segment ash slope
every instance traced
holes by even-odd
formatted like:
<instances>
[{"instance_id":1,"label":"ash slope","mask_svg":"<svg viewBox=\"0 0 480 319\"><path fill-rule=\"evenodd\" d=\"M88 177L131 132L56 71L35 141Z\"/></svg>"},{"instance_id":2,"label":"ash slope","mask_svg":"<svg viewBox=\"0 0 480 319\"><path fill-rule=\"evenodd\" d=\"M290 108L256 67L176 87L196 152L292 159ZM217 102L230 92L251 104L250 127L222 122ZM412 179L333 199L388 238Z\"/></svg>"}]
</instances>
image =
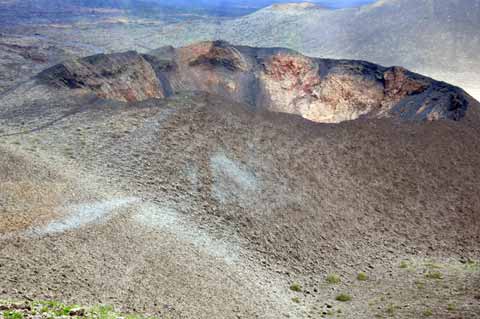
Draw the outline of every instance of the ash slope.
<instances>
[{"instance_id":1,"label":"ash slope","mask_svg":"<svg viewBox=\"0 0 480 319\"><path fill-rule=\"evenodd\" d=\"M236 46L217 41L200 43L177 49L169 47L158 49L147 55L131 52L94 56L65 62L42 72L37 78L38 83L77 91L95 93L98 97L130 102L163 97L182 91L201 91L228 97L238 102L246 103L257 109L296 114L313 121L336 123L361 117L375 118L384 117L396 117L408 120L432 120L445 119L460 120L470 111L474 113L478 112L477 102L459 88L413 73L401 67L385 67L362 61L317 59L304 56L296 52L284 49L271 49Z\"/></svg>"},{"instance_id":2,"label":"ash slope","mask_svg":"<svg viewBox=\"0 0 480 319\"><path fill-rule=\"evenodd\" d=\"M458 307L456 314L473 319L479 310L476 300L479 271L459 263L479 259L480 208L478 201L480 169L480 134L477 121L400 122L387 119L356 120L334 125L313 123L295 115L252 111L249 106L209 94L178 94L168 98L129 103L85 99L73 96L59 102L39 98L38 104L14 114L2 111L0 115L4 141L36 162L47 160L59 170L73 175L96 196L89 200L78 198L78 205L57 210L60 216L52 216L52 223L57 224L101 201L104 217L55 232L40 232L36 238L18 231L13 238L2 238L0 277L3 284L1 298L53 298L71 302L116 304L127 310L153 313L166 318L231 318L242 317L277 318L285 314L298 318L321 315L321 305L327 302L348 318L367 318L388 313L381 296L406 307L398 308L396 315L400 318L421 317L426 307L439 318L449 318L444 305L454 302ZM424 282L429 295L414 285L424 280L431 263L440 265L444 280ZM139 199L109 211L105 203L126 196ZM343 283L332 288L323 281L328 273L340 273ZM351 303L343 304L333 299L340 292L347 292L354 297ZM372 280L358 285L354 279L359 270L368 273ZM305 292L296 293L289 290L291 282L300 282ZM399 269L400 260L410 260L409 271ZM10 166L13 172L23 170L23 166ZM290 301L291 296L299 298L300 304Z\"/></svg>"}]
</instances>

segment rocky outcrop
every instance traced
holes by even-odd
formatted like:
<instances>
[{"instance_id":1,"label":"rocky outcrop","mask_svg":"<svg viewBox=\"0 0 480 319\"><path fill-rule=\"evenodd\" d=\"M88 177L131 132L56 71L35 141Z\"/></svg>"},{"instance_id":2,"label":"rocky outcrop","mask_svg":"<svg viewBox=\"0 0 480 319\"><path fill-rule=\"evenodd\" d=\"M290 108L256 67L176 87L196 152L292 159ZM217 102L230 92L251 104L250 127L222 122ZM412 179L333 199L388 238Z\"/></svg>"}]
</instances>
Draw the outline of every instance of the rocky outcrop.
<instances>
[{"instance_id":1,"label":"rocky outcrop","mask_svg":"<svg viewBox=\"0 0 480 319\"><path fill-rule=\"evenodd\" d=\"M100 97L130 102L153 98L159 98L181 91L202 91L230 98L236 101L249 104L255 109L296 114L315 122L334 123L361 118L396 117L408 120L428 120L449 119L458 120L464 117L469 107L479 107L464 91L458 88L411 72L401 67L385 67L362 61L321 59L306 57L294 51L278 48L256 48L232 45L221 41L199 43L178 49L168 48L156 50L150 54L142 56L134 52L106 55L99 55L61 64L42 73L39 77L55 85L61 85L74 89L84 89L92 91Z\"/></svg>"},{"instance_id":2,"label":"rocky outcrop","mask_svg":"<svg viewBox=\"0 0 480 319\"><path fill-rule=\"evenodd\" d=\"M150 98L162 98L164 96L160 88L160 84L152 65L145 60L142 56L135 52L129 51L130 52L111 54L109 55L101 54L75 60L71 60L55 66L39 74L39 78L52 85L74 89L79 89L92 92L105 99L112 99L127 102L131 102L143 100Z\"/></svg>"}]
</instances>

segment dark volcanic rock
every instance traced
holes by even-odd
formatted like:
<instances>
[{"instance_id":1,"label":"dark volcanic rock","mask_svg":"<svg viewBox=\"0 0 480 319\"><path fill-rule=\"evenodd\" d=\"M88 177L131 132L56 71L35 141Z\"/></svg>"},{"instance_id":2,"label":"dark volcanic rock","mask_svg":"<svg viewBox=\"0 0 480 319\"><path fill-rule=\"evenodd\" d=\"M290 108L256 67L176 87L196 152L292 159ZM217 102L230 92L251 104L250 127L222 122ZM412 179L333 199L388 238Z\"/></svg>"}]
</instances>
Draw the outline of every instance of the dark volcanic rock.
<instances>
[{"instance_id":1,"label":"dark volcanic rock","mask_svg":"<svg viewBox=\"0 0 480 319\"><path fill-rule=\"evenodd\" d=\"M142 56L135 52L130 51L123 53L117 53L108 55L102 54L92 56L81 59L67 61L44 71L38 75L38 78L52 85L59 86L63 86L73 89L81 89L93 92L102 98L112 99L130 102L148 99L149 98L160 98L164 95L161 93L159 81L151 64L146 61Z\"/></svg>"},{"instance_id":2,"label":"dark volcanic rock","mask_svg":"<svg viewBox=\"0 0 480 319\"><path fill-rule=\"evenodd\" d=\"M362 61L321 59L307 57L290 50L278 48L254 48L242 46L234 46L222 41L200 43L178 49L166 48L155 50L149 55L140 55L134 52L95 56L64 63L42 72L38 77L52 84L65 86L72 89L86 89L96 93L99 97L131 102L153 98L159 98L181 91L202 91L227 97L239 102L247 103L256 109L296 114L316 122L336 123L363 117L377 118L393 116L408 120L430 120L447 119L458 120L464 117L469 107L478 107L475 101L459 88L416 74L400 67L385 67Z\"/></svg>"}]
</instances>

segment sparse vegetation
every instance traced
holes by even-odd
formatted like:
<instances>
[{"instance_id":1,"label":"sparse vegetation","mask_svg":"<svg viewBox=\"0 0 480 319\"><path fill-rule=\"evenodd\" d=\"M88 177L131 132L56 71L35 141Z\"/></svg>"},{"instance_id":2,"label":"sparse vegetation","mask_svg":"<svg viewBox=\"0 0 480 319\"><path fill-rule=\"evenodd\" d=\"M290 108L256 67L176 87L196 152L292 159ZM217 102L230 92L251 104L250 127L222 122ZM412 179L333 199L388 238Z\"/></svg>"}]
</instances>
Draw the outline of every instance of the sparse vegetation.
<instances>
[{"instance_id":1,"label":"sparse vegetation","mask_svg":"<svg viewBox=\"0 0 480 319\"><path fill-rule=\"evenodd\" d=\"M343 293L338 295L337 295L335 299L338 301L343 302L347 302L352 300L352 297L350 295Z\"/></svg>"},{"instance_id":2,"label":"sparse vegetation","mask_svg":"<svg viewBox=\"0 0 480 319\"><path fill-rule=\"evenodd\" d=\"M434 314L433 313L431 309L428 309L424 311L423 314L424 317L430 317Z\"/></svg>"},{"instance_id":3,"label":"sparse vegetation","mask_svg":"<svg viewBox=\"0 0 480 319\"><path fill-rule=\"evenodd\" d=\"M109 319L115 316L115 313L113 307L106 305L100 305L98 306L97 306L92 309L92 312L97 314L97 319Z\"/></svg>"},{"instance_id":4,"label":"sparse vegetation","mask_svg":"<svg viewBox=\"0 0 480 319\"><path fill-rule=\"evenodd\" d=\"M367 281L369 277L368 276L366 273L362 272L360 272L357 276L357 280L362 281Z\"/></svg>"},{"instance_id":5,"label":"sparse vegetation","mask_svg":"<svg viewBox=\"0 0 480 319\"><path fill-rule=\"evenodd\" d=\"M330 284L337 284L341 283L341 278L336 274L329 274L326 278L326 282Z\"/></svg>"},{"instance_id":6,"label":"sparse vegetation","mask_svg":"<svg viewBox=\"0 0 480 319\"><path fill-rule=\"evenodd\" d=\"M297 297L293 297L291 300L295 303L300 303L300 299Z\"/></svg>"},{"instance_id":7,"label":"sparse vegetation","mask_svg":"<svg viewBox=\"0 0 480 319\"><path fill-rule=\"evenodd\" d=\"M456 308L455 304L450 303L450 304L447 305L447 310L450 311L455 311L456 309Z\"/></svg>"},{"instance_id":8,"label":"sparse vegetation","mask_svg":"<svg viewBox=\"0 0 480 319\"><path fill-rule=\"evenodd\" d=\"M406 261L401 261L399 267L403 269L409 268L408 267L408 262Z\"/></svg>"},{"instance_id":9,"label":"sparse vegetation","mask_svg":"<svg viewBox=\"0 0 480 319\"><path fill-rule=\"evenodd\" d=\"M16 311L8 311L2 314L5 319L22 319L24 318L24 314L20 312Z\"/></svg>"},{"instance_id":10,"label":"sparse vegetation","mask_svg":"<svg viewBox=\"0 0 480 319\"><path fill-rule=\"evenodd\" d=\"M21 319L40 314L42 318L50 318L48 319L71 317L83 317L91 319L114 319L118 318L133 319L147 319L147 317L141 315L135 314L126 315L116 312L112 306L104 305L99 305L94 307L88 308L81 307L77 305L66 305L56 301L34 301L26 303L19 303L0 301L0 305L8 309L2 313L0 310L0 318L9 319Z\"/></svg>"}]
</instances>

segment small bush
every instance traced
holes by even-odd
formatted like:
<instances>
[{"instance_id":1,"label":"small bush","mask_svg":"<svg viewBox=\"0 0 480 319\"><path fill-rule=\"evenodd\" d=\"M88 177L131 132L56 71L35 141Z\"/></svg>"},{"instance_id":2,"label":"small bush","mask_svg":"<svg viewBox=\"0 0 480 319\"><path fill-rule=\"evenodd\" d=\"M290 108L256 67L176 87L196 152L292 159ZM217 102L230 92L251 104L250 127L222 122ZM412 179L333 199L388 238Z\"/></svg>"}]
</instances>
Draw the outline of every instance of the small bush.
<instances>
[{"instance_id":1,"label":"small bush","mask_svg":"<svg viewBox=\"0 0 480 319\"><path fill-rule=\"evenodd\" d=\"M407 261L402 261L401 260L400 265L399 267L403 269L408 268L408 264Z\"/></svg>"},{"instance_id":2,"label":"small bush","mask_svg":"<svg viewBox=\"0 0 480 319\"><path fill-rule=\"evenodd\" d=\"M301 285L297 283L293 283L292 285L291 283L290 290L291 290L295 292L301 292L302 290L302 289Z\"/></svg>"},{"instance_id":3,"label":"small bush","mask_svg":"<svg viewBox=\"0 0 480 319\"><path fill-rule=\"evenodd\" d=\"M300 303L300 299L297 297L293 297L291 300L295 303Z\"/></svg>"},{"instance_id":4,"label":"small bush","mask_svg":"<svg viewBox=\"0 0 480 319\"><path fill-rule=\"evenodd\" d=\"M330 284L339 284L341 282L341 278L338 275L334 274L329 274L326 278L326 282Z\"/></svg>"},{"instance_id":5,"label":"small bush","mask_svg":"<svg viewBox=\"0 0 480 319\"><path fill-rule=\"evenodd\" d=\"M390 316L394 316L396 311L398 307L396 305L393 304L389 305L386 309L386 313Z\"/></svg>"},{"instance_id":6,"label":"small bush","mask_svg":"<svg viewBox=\"0 0 480 319\"><path fill-rule=\"evenodd\" d=\"M338 301L343 302L347 302L352 300L352 297L350 295L346 294L343 294L343 293L339 295L335 298Z\"/></svg>"},{"instance_id":7,"label":"small bush","mask_svg":"<svg viewBox=\"0 0 480 319\"><path fill-rule=\"evenodd\" d=\"M450 311L454 311L456 310L456 306L453 304L448 304L447 306L447 310Z\"/></svg>"},{"instance_id":8,"label":"small bush","mask_svg":"<svg viewBox=\"0 0 480 319\"><path fill-rule=\"evenodd\" d=\"M441 272L437 271L430 271L426 273L425 277L429 279L432 279L439 280L443 279L443 276Z\"/></svg>"},{"instance_id":9,"label":"small bush","mask_svg":"<svg viewBox=\"0 0 480 319\"><path fill-rule=\"evenodd\" d=\"M367 281L368 279L368 275L366 274L367 273L361 272L357 275L357 280L362 281Z\"/></svg>"},{"instance_id":10,"label":"small bush","mask_svg":"<svg viewBox=\"0 0 480 319\"><path fill-rule=\"evenodd\" d=\"M416 279L415 284L418 289L424 289L425 287L425 283L421 281L417 280Z\"/></svg>"}]
</instances>

